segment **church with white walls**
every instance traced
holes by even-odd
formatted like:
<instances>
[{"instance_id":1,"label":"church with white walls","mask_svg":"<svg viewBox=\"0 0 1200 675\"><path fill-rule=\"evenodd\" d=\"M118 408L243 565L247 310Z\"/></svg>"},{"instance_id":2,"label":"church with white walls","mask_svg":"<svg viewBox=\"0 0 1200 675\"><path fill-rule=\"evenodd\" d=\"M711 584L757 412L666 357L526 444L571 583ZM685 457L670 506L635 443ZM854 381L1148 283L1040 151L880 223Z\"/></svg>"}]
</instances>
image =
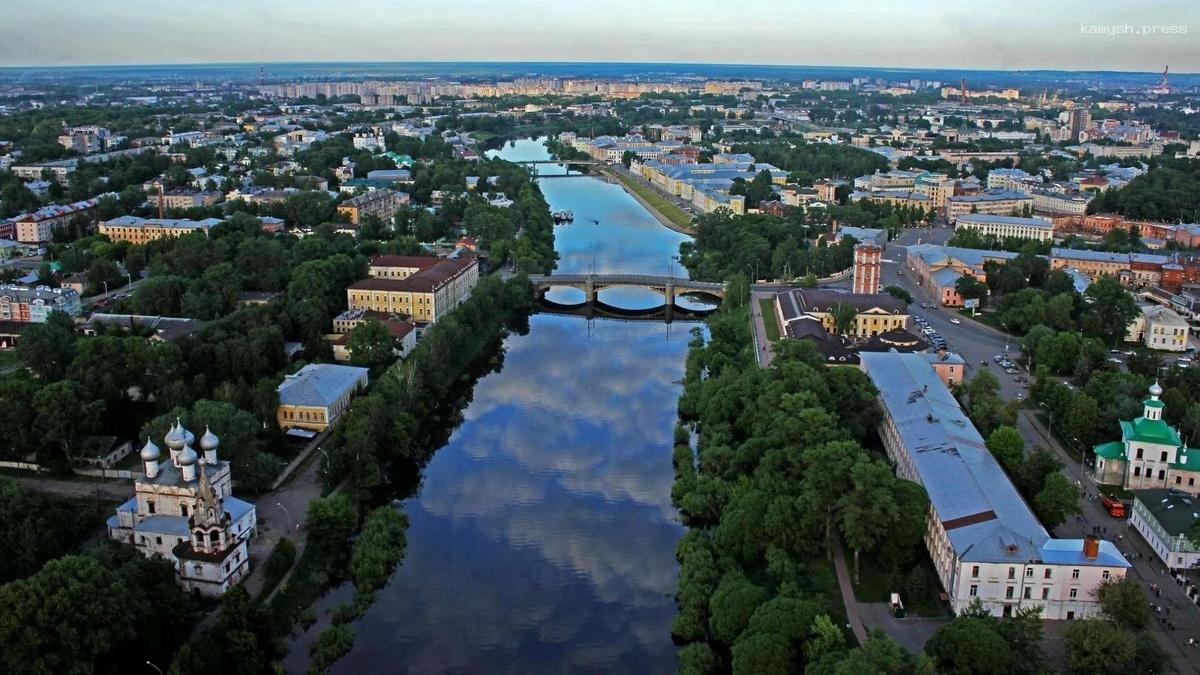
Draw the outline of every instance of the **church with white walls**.
<instances>
[{"instance_id":1,"label":"church with white walls","mask_svg":"<svg viewBox=\"0 0 1200 675\"><path fill-rule=\"evenodd\" d=\"M218 460L219 438L208 429L199 440L200 456L193 447L196 437L177 420L164 439L169 455L164 460L160 448L149 438L140 452L143 474L135 480L135 495L119 506L107 522L111 539L139 547L146 556L160 556L174 563L178 583L186 591L209 597L220 596L249 573L248 541L256 534L256 510L254 505L231 496L230 462Z\"/></svg>"}]
</instances>

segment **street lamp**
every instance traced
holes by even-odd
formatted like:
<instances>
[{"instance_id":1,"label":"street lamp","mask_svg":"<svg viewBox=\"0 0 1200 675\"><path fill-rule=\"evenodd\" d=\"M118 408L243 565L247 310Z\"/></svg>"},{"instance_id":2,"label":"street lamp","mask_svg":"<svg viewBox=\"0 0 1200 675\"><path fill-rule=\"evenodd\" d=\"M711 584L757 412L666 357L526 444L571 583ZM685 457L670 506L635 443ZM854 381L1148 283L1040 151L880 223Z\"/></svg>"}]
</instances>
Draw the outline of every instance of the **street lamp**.
<instances>
[{"instance_id":1,"label":"street lamp","mask_svg":"<svg viewBox=\"0 0 1200 675\"><path fill-rule=\"evenodd\" d=\"M108 285L106 279L104 282L103 280L104 294L104 295L107 300L108 294Z\"/></svg>"},{"instance_id":2,"label":"street lamp","mask_svg":"<svg viewBox=\"0 0 1200 675\"><path fill-rule=\"evenodd\" d=\"M277 506L283 510L288 520L288 530L290 530L292 522L291 518L290 513L286 507L280 502L276 502L276 506Z\"/></svg>"},{"instance_id":3,"label":"street lamp","mask_svg":"<svg viewBox=\"0 0 1200 675\"><path fill-rule=\"evenodd\" d=\"M148 665L158 672L159 675L163 675L163 671L157 666L153 663L147 659L146 664L147 665Z\"/></svg>"}]
</instances>

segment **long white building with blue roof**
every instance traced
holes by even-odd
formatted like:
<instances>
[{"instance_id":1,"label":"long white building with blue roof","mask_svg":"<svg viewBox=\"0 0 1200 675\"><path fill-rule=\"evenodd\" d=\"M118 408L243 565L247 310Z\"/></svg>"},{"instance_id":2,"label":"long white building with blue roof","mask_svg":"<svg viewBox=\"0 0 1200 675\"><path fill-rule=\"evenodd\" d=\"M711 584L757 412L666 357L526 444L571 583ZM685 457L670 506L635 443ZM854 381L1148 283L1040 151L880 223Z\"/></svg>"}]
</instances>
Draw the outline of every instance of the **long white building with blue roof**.
<instances>
[{"instance_id":1,"label":"long white building with blue roof","mask_svg":"<svg viewBox=\"0 0 1200 675\"><path fill-rule=\"evenodd\" d=\"M1111 542L1097 539L1059 539L1052 537L1038 520L987 447L984 440L927 361L921 355L893 353L861 353L861 366L878 390L883 415L878 432L899 476L924 486L931 501L925 540L931 559L956 615L977 599L994 616L1008 616L1023 607L1041 607L1043 619L1077 619L1092 616L1100 610L1094 592L1105 581L1123 578L1130 565Z\"/></svg>"}]
</instances>

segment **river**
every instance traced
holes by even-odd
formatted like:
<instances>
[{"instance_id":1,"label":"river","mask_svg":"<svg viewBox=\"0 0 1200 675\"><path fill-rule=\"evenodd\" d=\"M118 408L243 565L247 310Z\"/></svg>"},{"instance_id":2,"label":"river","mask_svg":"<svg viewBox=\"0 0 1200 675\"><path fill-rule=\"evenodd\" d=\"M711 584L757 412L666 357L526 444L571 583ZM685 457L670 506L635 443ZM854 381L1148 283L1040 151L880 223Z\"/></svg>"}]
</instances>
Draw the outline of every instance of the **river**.
<instances>
[{"instance_id":1,"label":"river","mask_svg":"<svg viewBox=\"0 0 1200 675\"><path fill-rule=\"evenodd\" d=\"M673 428L691 323L635 322L536 314L526 335L508 337L503 369L479 380L461 425L427 465L419 493L404 504L411 520L406 558L368 611L355 623L354 649L331 669L335 673L436 673L673 672L676 658L670 635L677 571L673 550L683 531L671 502ZM605 272L685 273L672 259L685 236L665 228L619 186L596 177L543 179L540 184L552 210L572 210L576 221L556 228L557 273ZM630 308L661 305L661 296L634 288L601 291L603 302ZM512 161L549 158L541 142L527 139L506 146L497 154ZM328 619L324 618L297 643L285 665L289 672L302 672L308 662L303 650ZM582 302L581 291L554 289L553 299L565 303ZM344 587L320 602L318 613L351 595ZM542 165L542 172L563 172L562 166Z\"/></svg>"}]
</instances>

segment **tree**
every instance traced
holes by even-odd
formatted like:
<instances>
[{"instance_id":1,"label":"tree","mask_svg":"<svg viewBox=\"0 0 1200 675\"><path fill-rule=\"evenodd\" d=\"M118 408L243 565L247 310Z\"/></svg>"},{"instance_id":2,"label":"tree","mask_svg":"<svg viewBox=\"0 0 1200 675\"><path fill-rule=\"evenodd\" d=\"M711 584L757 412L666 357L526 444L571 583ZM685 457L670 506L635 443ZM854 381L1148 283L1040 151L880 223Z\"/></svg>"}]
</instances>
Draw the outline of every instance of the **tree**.
<instances>
[{"instance_id":1,"label":"tree","mask_svg":"<svg viewBox=\"0 0 1200 675\"><path fill-rule=\"evenodd\" d=\"M1114 276L1103 275L1086 289L1085 295L1092 303L1092 313L1103 318L1101 334L1106 344L1115 345L1124 339L1127 328L1135 319L1139 311L1133 298Z\"/></svg>"},{"instance_id":2,"label":"tree","mask_svg":"<svg viewBox=\"0 0 1200 675\"><path fill-rule=\"evenodd\" d=\"M65 468L74 467L87 436L98 428L106 403L101 400L93 400L83 386L76 382L66 380L47 385L35 395L33 403L36 427L41 434L45 444L56 446L60 454L49 459L48 463L57 464Z\"/></svg>"},{"instance_id":3,"label":"tree","mask_svg":"<svg viewBox=\"0 0 1200 675\"><path fill-rule=\"evenodd\" d=\"M853 331L857 317L857 309L853 304L846 302L838 302L834 306L831 312L834 324L834 332L841 334L847 334Z\"/></svg>"},{"instance_id":4,"label":"tree","mask_svg":"<svg viewBox=\"0 0 1200 675\"><path fill-rule=\"evenodd\" d=\"M75 345L76 335L72 319L64 313L55 311L51 313L45 323L32 325L23 332L21 339L17 344L17 352L23 364L48 382L62 378L75 355Z\"/></svg>"},{"instance_id":5,"label":"tree","mask_svg":"<svg viewBox=\"0 0 1200 675\"><path fill-rule=\"evenodd\" d=\"M1136 581L1128 577L1117 580L1106 580L1096 590L1096 596L1105 615L1119 627L1127 630L1138 631L1149 627L1154 618L1144 593Z\"/></svg>"},{"instance_id":6,"label":"tree","mask_svg":"<svg viewBox=\"0 0 1200 675\"><path fill-rule=\"evenodd\" d=\"M980 281L973 276L968 274L963 274L955 283L955 289L958 295L965 300L975 299L980 301L981 306L986 298L989 290L987 284Z\"/></svg>"},{"instance_id":7,"label":"tree","mask_svg":"<svg viewBox=\"0 0 1200 675\"><path fill-rule=\"evenodd\" d=\"M680 675L715 675L720 672L721 662L720 658L714 650L706 643L700 641L685 645L678 652L679 664L678 671Z\"/></svg>"},{"instance_id":8,"label":"tree","mask_svg":"<svg viewBox=\"0 0 1200 675\"><path fill-rule=\"evenodd\" d=\"M860 552L875 548L888 532L890 526L898 519L899 511L890 487L893 481L897 480L893 472L884 462L863 457L851 469L851 490L838 499L841 530L844 539L854 552L855 572L855 581L858 582Z\"/></svg>"},{"instance_id":9,"label":"tree","mask_svg":"<svg viewBox=\"0 0 1200 675\"><path fill-rule=\"evenodd\" d=\"M787 675L794 672L794 665L797 658L795 651L783 636L773 633L760 633L738 642L732 648L732 674L737 675Z\"/></svg>"},{"instance_id":10,"label":"tree","mask_svg":"<svg viewBox=\"0 0 1200 675\"><path fill-rule=\"evenodd\" d=\"M337 552L349 538L357 525L358 517L357 504L346 494L338 494L328 497L314 500L309 504L306 528L313 544L329 552Z\"/></svg>"},{"instance_id":11,"label":"tree","mask_svg":"<svg viewBox=\"0 0 1200 675\"><path fill-rule=\"evenodd\" d=\"M404 555L408 522L407 515L390 505L386 505L375 510L367 517L362 530L353 547L350 565L350 572L357 591L361 593L371 593L385 585L395 566Z\"/></svg>"},{"instance_id":12,"label":"tree","mask_svg":"<svg viewBox=\"0 0 1200 675\"><path fill-rule=\"evenodd\" d=\"M1065 522L1068 516L1081 513L1079 490L1062 474L1057 471L1046 476L1042 489L1035 496L1033 502L1034 510L1047 529L1051 529Z\"/></svg>"},{"instance_id":13,"label":"tree","mask_svg":"<svg viewBox=\"0 0 1200 675\"><path fill-rule=\"evenodd\" d=\"M1078 675L1125 675L1140 673L1157 672L1148 668L1152 664L1138 663L1137 638L1134 633L1126 631L1107 621L1097 619L1069 622L1065 634L1066 655L1070 673Z\"/></svg>"},{"instance_id":14,"label":"tree","mask_svg":"<svg viewBox=\"0 0 1200 675\"><path fill-rule=\"evenodd\" d=\"M991 452L1010 475L1018 473L1024 462L1024 442L1016 428L1008 426L1000 426L989 435L986 441L987 448Z\"/></svg>"},{"instance_id":15,"label":"tree","mask_svg":"<svg viewBox=\"0 0 1200 675\"><path fill-rule=\"evenodd\" d=\"M1062 424L1068 436L1077 440L1081 448L1088 447L1094 443L1100 430L1098 426L1099 410L1099 404L1094 398L1083 393L1077 393L1072 399L1068 411Z\"/></svg>"},{"instance_id":16,"label":"tree","mask_svg":"<svg viewBox=\"0 0 1200 675\"><path fill-rule=\"evenodd\" d=\"M6 609L0 616L0 663L6 673L81 673L92 672L96 659L118 643L134 636L135 624L129 621L116 621L114 617L128 616L128 609L134 600L116 572L103 566L95 558L84 556L66 556L49 562L33 576L0 586L0 605Z\"/></svg>"},{"instance_id":17,"label":"tree","mask_svg":"<svg viewBox=\"0 0 1200 675\"><path fill-rule=\"evenodd\" d=\"M958 617L938 629L925 645L925 650L935 661L939 673L969 675L981 675L988 674L1005 675L1012 672L1016 664L1010 647L998 630L998 622L994 619L967 615Z\"/></svg>"},{"instance_id":18,"label":"tree","mask_svg":"<svg viewBox=\"0 0 1200 675\"><path fill-rule=\"evenodd\" d=\"M628 170L631 166L632 162L638 159L637 154L631 151L627 150L622 153L621 162Z\"/></svg>"},{"instance_id":19,"label":"tree","mask_svg":"<svg viewBox=\"0 0 1200 675\"><path fill-rule=\"evenodd\" d=\"M347 347L354 365L370 367L382 366L392 362L395 357L393 350L394 339L386 326L374 319L369 319L356 326L350 331L347 343Z\"/></svg>"},{"instance_id":20,"label":"tree","mask_svg":"<svg viewBox=\"0 0 1200 675\"><path fill-rule=\"evenodd\" d=\"M711 597L709 626L712 639L727 645L732 645L745 628L754 612L766 597L766 590L754 584L739 572L727 572Z\"/></svg>"},{"instance_id":21,"label":"tree","mask_svg":"<svg viewBox=\"0 0 1200 675\"><path fill-rule=\"evenodd\" d=\"M884 292L902 301L907 305L911 305L914 300L913 296L905 289L899 286L891 285L884 287Z\"/></svg>"}]
</instances>

